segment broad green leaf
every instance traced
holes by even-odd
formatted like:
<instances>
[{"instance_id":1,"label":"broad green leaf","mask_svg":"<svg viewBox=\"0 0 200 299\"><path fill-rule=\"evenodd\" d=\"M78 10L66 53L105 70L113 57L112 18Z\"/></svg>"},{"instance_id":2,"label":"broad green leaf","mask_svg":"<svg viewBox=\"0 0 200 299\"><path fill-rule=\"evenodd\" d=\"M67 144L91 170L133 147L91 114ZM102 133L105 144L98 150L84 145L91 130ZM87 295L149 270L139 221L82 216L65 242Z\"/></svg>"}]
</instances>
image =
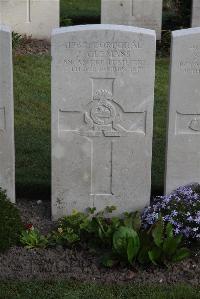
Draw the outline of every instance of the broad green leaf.
<instances>
[{"instance_id":1,"label":"broad green leaf","mask_svg":"<svg viewBox=\"0 0 200 299\"><path fill-rule=\"evenodd\" d=\"M135 255L135 252L138 252L140 245L138 234L133 229L126 227L122 226L114 233L113 238L113 246L116 252L125 259L127 260L129 255L129 259L131 260L131 257ZM131 245L130 240L131 238L132 243ZM129 249L128 251L128 247L129 245Z\"/></svg>"},{"instance_id":2,"label":"broad green leaf","mask_svg":"<svg viewBox=\"0 0 200 299\"><path fill-rule=\"evenodd\" d=\"M174 236L173 231L173 225L171 223L167 223L166 228L166 234L168 238L172 238Z\"/></svg>"},{"instance_id":3,"label":"broad green leaf","mask_svg":"<svg viewBox=\"0 0 200 299\"><path fill-rule=\"evenodd\" d=\"M162 219L162 216L156 223L152 231L152 235L155 243L158 247L161 247L163 243L164 233L164 223Z\"/></svg>"},{"instance_id":4,"label":"broad green leaf","mask_svg":"<svg viewBox=\"0 0 200 299\"><path fill-rule=\"evenodd\" d=\"M161 254L162 252L160 248L156 247L155 246L152 250L148 251L148 255L151 262L155 265L157 265L160 261L161 263Z\"/></svg>"},{"instance_id":5,"label":"broad green leaf","mask_svg":"<svg viewBox=\"0 0 200 299\"><path fill-rule=\"evenodd\" d=\"M172 259L172 261L176 262L181 261L184 259L189 257L190 255L190 250L186 248L181 248L179 249L178 249Z\"/></svg>"},{"instance_id":6,"label":"broad green leaf","mask_svg":"<svg viewBox=\"0 0 200 299\"><path fill-rule=\"evenodd\" d=\"M134 240L131 236L128 240L127 253L128 260L131 265L134 257L135 258L137 255L139 251L140 245L139 238L134 238Z\"/></svg>"},{"instance_id":7,"label":"broad green leaf","mask_svg":"<svg viewBox=\"0 0 200 299\"><path fill-rule=\"evenodd\" d=\"M165 254L169 257L173 255L176 251L181 242L182 238L182 236L180 235L176 236L170 238L166 238L164 241L163 246L163 250Z\"/></svg>"}]
</instances>

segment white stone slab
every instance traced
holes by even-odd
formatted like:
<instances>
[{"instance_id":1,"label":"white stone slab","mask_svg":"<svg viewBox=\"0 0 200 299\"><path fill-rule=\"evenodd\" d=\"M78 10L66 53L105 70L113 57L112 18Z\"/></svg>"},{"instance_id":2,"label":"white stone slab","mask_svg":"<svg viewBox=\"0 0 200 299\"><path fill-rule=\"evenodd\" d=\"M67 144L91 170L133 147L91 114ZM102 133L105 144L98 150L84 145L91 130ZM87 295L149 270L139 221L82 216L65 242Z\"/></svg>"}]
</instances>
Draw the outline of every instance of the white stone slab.
<instances>
[{"instance_id":1,"label":"white stone slab","mask_svg":"<svg viewBox=\"0 0 200 299\"><path fill-rule=\"evenodd\" d=\"M162 17L162 0L101 0L101 23L106 24L113 24L128 25L145 28L152 29L156 31L158 41L161 37Z\"/></svg>"},{"instance_id":2,"label":"white stone slab","mask_svg":"<svg viewBox=\"0 0 200 299\"><path fill-rule=\"evenodd\" d=\"M200 0L193 0L192 13L192 20L191 24L192 22L191 26L194 27L200 27Z\"/></svg>"},{"instance_id":3,"label":"white stone slab","mask_svg":"<svg viewBox=\"0 0 200 299\"><path fill-rule=\"evenodd\" d=\"M54 219L66 214L71 213L74 208L83 211L88 207L94 206L99 210L108 205L117 205L119 213L126 210L142 209L150 201L152 142L155 57L155 35L154 31L127 26L109 25L90 25L62 28L54 31L52 38L52 213Z\"/></svg>"},{"instance_id":4,"label":"white stone slab","mask_svg":"<svg viewBox=\"0 0 200 299\"><path fill-rule=\"evenodd\" d=\"M8 27L0 25L0 187L7 190L8 197L10 198L12 202L15 202L15 171L14 138L14 119L13 96L13 80L12 57L12 44L11 33Z\"/></svg>"},{"instance_id":5,"label":"white stone slab","mask_svg":"<svg viewBox=\"0 0 200 299\"><path fill-rule=\"evenodd\" d=\"M0 23L3 24L8 25L13 29L11 30L21 34L25 34L34 38L44 38L49 39L51 35L52 29L59 27L59 0L0 0L0 8L1 12L0 17Z\"/></svg>"},{"instance_id":6,"label":"white stone slab","mask_svg":"<svg viewBox=\"0 0 200 299\"><path fill-rule=\"evenodd\" d=\"M169 105L169 117L168 140L166 162L166 181L165 185L166 193L168 193L180 186L193 182L200 182L200 28L195 28L191 29L181 30L173 32L172 39L171 70L170 98Z\"/></svg>"}]
</instances>

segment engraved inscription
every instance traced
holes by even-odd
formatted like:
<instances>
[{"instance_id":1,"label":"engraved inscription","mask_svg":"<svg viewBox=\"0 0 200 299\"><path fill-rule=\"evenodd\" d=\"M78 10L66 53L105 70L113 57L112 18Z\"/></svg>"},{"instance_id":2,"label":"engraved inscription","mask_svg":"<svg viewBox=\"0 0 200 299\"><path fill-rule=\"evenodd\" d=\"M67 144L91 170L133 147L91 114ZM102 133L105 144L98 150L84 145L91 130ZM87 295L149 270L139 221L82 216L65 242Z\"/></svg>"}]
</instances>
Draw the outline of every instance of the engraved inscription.
<instances>
[{"instance_id":1,"label":"engraved inscription","mask_svg":"<svg viewBox=\"0 0 200 299\"><path fill-rule=\"evenodd\" d=\"M180 60L178 63L178 69L182 72L186 74L199 75L200 73L200 45L198 44L193 44L189 49L189 57L183 60Z\"/></svg>"},{"instance_id":2,"label":"engraved inscription","mask_svg":"<svg viewBox=\"0 0 200 299\"><path fill-rule=\"evenodd\" d=\"M68 72L126 72L139 73L144 71L146 64L144 59L140 55L136 55L143 47L142 40L134 40L129 42L105 42L101 41L99 42L67 42L65 46L66 50L66 55L64 59L64 63Z\"/></svg>"},{"instance_id":3,"label":"engraved inscription","mask_svg":"<svg viewBox=\"0 0 200 299\"><path fill-rule=\"evenodd\" d=\"M200 134L200 114L185 114L177 112L176 115L176 126L175 133L176 135L185 134Z\"/></svg>"},{"instance_id":4,"label":"engraved inscription","mask_svg":"<svg viewBox=\"0 0 200 299\"><path fill-rule=\"evenodd\" d=\"M79 111L75 111L59 110L59 134L68 132L82 136L85 138L90 139L91 143L91 195L95 196L112 195L112 153L115 140L121 137L130 137L134 132L145 136L146 130L146 112L125 112L119 104L113 99L113 83L115 79L111 78L106 79L104 78L91 78L93 89L92 93L93 95L92 99L86 106L83 112ZM98 86L103 87L104 84L110 90L102 89L98 89ZM104 161L100 161L103 151L105 154ZM98 176L103 176L103 183L101 187L102 177Z\"/></svg>"}]
</instances>

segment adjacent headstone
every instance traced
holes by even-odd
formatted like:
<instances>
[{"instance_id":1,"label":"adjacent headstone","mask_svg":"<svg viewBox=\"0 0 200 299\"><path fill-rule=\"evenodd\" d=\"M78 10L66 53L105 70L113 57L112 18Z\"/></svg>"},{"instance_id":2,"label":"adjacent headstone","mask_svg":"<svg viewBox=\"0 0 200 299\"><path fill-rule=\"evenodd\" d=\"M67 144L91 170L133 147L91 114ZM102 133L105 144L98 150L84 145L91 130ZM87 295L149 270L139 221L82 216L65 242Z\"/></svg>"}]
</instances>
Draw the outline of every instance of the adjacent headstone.
<instances>
[{"instance_id":1,"label":"adjacent headstone","mask_svg":"<svg viewBox=\"0 0 200 299\"><path fill-rule=\"evenodd\" d=\"M126 26L110 25L90 25L88 26L78 26L58 29L53 32L52 39L52 213L54 219L72 212L73 208L83 211L88 207L95 207L99 210L107 206L114 205L118 207L118 213L140 209L149 203L150 197L151 177L152 140L153 118L155 55L155 35L154 31Z\"/></svg>"},{"instance_id":2,"label":"adjacent headstone","mask_svg":"<svg viewBox=\"0 0 200 299\"><path fill-rule=\"evenodd\" d=\"M192 15L192 20L191 24L192 22L191 26L194 27L200 27L200 0L193 0Z\"/></svg>"},{"instance_id":3,"label":"adjacent headstone","mask_svg":"<svg viewBox=\"0 0 200 299\"><path fill-rule=\"evenodd\" d=\"M158 41L161 37L162 17L162 0L101 0L101 23L106 24L113 24L128 25L145 28L152 29L156 31Z\"/></svg>"},{"instance_id":4,"label":"adjacent headstone","mask_svg":"<svg viewBox=\"0 0 200 299\"><path fill-rule=\"evenodd\" d=\"M13 96L13 80L12 57L12 44L11 31L5 26L0 25L0 187L6 190L8 196L12 202L15 202L15 171L14 138L14 119Z\"/></svg>"},{"instance_id":5,"label":"adjacent headstone","mask_svg":"<svg viewBox=\"0 0 200 299\"><path fill-rule=\"evenodd\" d=\"M44 38L49 39L51 35L52 29L59 27L59 0L0 0L0 12L1 10L0 19L0 24L9 25L12 29L14 31L21 34L25 34L34 38Z\"/></svg>"},{"instance_id":6,"label":"adjacent headstone","mask_svg":"<svg viewBox=\"0 0 200 299\"><path fill-rule=\"evenodd\" d=\"M200 182L200 28L195 28L191 29L174 31L172 35L171 73L170 95L169 108L168 138L166 162L166 181L165 185L166 193L168 193L180 186L195 182Z\"/></svg>"}]
</instances>

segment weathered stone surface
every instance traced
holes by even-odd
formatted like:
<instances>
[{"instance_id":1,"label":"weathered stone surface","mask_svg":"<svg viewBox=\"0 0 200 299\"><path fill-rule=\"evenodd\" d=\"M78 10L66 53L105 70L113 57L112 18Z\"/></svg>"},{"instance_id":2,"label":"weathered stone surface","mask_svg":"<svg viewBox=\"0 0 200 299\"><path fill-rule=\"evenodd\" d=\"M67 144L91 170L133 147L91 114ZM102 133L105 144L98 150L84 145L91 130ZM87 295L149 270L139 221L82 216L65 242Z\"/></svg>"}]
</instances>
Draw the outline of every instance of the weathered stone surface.
<instances>
[{"instance_id":1,"label":"weathered stone surface","mask_svg":"<svg viewBox=\"0 0 200 299\"><path fill-rule=\"evenodd\" d=\"M108 205L117 205L118 211L142 209L150 200L151 172L152 140L155 60L155 35L154 31L126 26L110 25L92 25L88 26L78 26L58 29L53 32L52 41L52 212L55 219L67 213L71 213L74 208L83 211L88 207L96 206L99 210Z\"/></svg>"},{"instance_id":2,"label":"weathered stone surface","mask_svg":"<svg viewBox=\"0 0 200 299\"><path fill-rule=\"evenodd\" d=\"M174 31L172 37L171 73L169 111L168 140L166 162L166 182L165 184L166 194L178 187L193 182L200 182L200 152L199 148L200 144L200 28L195 28L191 29Z\"/></svg>"},{"instance_id":3,"label":"weathered stone surface","mask_svg":"<svg viewBox=\"0 0 200 299\"><path fill-rule=\"evenodd\" d=\"M52 29L59 27L59 0L0 0L0 24L9 25L12 29L12 30L21 34L31 35L34 38L50 38Z\"/></svg>"},{"instance_id":4,"label":"weathered stone surface","mask_svg":"<svg viewBox=\"0 0 200 299\"><path fill-rule=\"evenodd\" d=\"M128 25L145 28L152 29L156 31L158 41L161 37L162 15L162 0L101 0L101 23L108 24L113 24Z\"/></svg>"},{"instance_id":5,"label":"weathered stone surface","mask_svg":"<svg viewBox=\"0 0 200 299\"><path fill-rule=\"evenodd\" d=\"M198 0L193 0L192 13L192 20L191 24L192 22L191 26L194 27L199 27L200 25L200 1Z\"/></svg>"},{"instance_id":6,"label":"weathered stone surface","mask_svg":"<svg viewBox=\"0 0 200 299\"><path fill-rule=\"evenodd\" d=\"M12 202L15 202L15 169L14 165L15 161L14 154L14 119L13 96L13 80L12 57L12 44L11 33L8 27L0 25L0 187L7 190L7 193Z\"/></svg>"}]
</instances>

